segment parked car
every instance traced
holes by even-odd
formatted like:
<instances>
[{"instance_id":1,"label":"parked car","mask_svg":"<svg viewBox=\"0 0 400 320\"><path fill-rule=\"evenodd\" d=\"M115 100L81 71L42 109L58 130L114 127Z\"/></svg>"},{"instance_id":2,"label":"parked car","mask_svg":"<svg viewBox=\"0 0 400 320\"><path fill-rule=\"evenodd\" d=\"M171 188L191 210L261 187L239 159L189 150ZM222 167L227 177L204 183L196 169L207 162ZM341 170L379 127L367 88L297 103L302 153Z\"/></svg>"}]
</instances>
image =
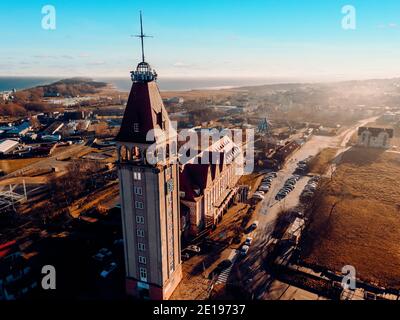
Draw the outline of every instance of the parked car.
<instances>
[{"instance_id":1,"label":"parked car","mask_svg":"<svg viewBox=\"0 0 400 320\"><path fill-rule=\"evenodd\" d=\"M93 256L93 260L94 259L98 261L102 262L108 258L112 256L112 252L109 249L103 248L101 249L100 249L98 253Z\"/></svg>"},{"instance_id":2,"label":"parked car","mask_svg":"<svg viewBox=\"0 0 400 320\"><path fill-rule=\"evenodd\" d=\"M186 252L187 253L182 253L181 256L182 261L186 261L190 259L191 258L190 254Z\"/></svg>"},{"instance_id":3,"label":"parked car","mask_svg":"<svg viewBox=\"0 0 400 320\"><path fill-rule=\"evenodd\" d=\"M312 186L306 186L305 189L307 191L315 191L317 188L318 187Z\"/></svg>"},{"instance_id":4,"label":"parked car","mask_svg":"<svg viewBox=\"0 0 400 320\"><path fill-rule=\"evenodd\" d=\"M278 200L279 201L283 199L288 195L290 191L288 190L289 191L283 190L282 190L276 195L275 200Z\"/></svg>"},{"instance_id":5,"label":"parked car","mask_svg":"<svg viewBox=\"0 0 400 320\"><path fill-rule=\"evenodd\" d=\"M252 243L253 242L253 238L249 237L248 237L245 242L245 245L250 246Z\"/></svg>"},{"instance_id":6,"label":"parked car","mask_svg":"<svg viewBox=\"0 0 400 320\"><path fill-rule=\"evenodd\" d=\"M100 276L103 278L108 278L109 275L117 269L117 264L115 262L111 262L101 273Z\"/></svg>"},{"instance_id":7,"label":"parked car","mask_svg":"<svg viewBox=\"0 0 400 320\"><path fill-rule=\"evenodd\" d=\"M240 253L242 256L246 256L250 248L249 246L246 245L242 246L242 247L240 251Z\"/></svg>"},{"instance_id":8,"label":"parked car","mask_svg":"<svg viewBox=\"0 0 400 320\"><path fill-rule=\"evenodd\" d=\"M264 179L263 178L262 183L270 183L271 184L273 180L272 178L266 178L268 179Z\"/></svg>"},{"instance_id":9,"label":"parked car","mask_svg":"<svg viewBox=\"0 0 400 320\"><path fill-rule=\"evenodd\" d=\"M286 185L283 190L287 190L292 191L296 188L295 187L294 185Z\"/></svg>"},{"instance_id":10,"label":"parked car","mask_svg":"<svg viewBox=\"0 0 400 320\"><path fill-rule=\"evenodd\" d=\"M263 200L265 199L264 195L258 193L254 193L256 194L253 194L252 198L256 200Z\"/></svg>"},{"instance_id":11,"label":"parked car","mask_svg":"<svg viewBox=\"0 0 400 320\"><path fill-rule=\"evenodd\" d=\"M255 221L251 226L251 227L253 230L258 228L259 224L259 221Z\"/></svg>"},{"instance_id":12,"label":"parked car","mask_svg":"<svg viewBox=\"0 0 400 320\"><path fill-rule=\"evenodd\" d=\"M193 245L189 245L186 249L187 251L196 252L194 253L199 253L201 252L201 248L197 246Z\"/></svg>"},{"instance_id":13,"label":"parked car","mask_svg":"<svg viewBox=\"0 0 400 320\"><path fill-rule=\"evenodd\" d=\"M277 194L275 198L275 200L279 201L283 199L285 197L281 194Z\"/></svg>"}]
</instances>

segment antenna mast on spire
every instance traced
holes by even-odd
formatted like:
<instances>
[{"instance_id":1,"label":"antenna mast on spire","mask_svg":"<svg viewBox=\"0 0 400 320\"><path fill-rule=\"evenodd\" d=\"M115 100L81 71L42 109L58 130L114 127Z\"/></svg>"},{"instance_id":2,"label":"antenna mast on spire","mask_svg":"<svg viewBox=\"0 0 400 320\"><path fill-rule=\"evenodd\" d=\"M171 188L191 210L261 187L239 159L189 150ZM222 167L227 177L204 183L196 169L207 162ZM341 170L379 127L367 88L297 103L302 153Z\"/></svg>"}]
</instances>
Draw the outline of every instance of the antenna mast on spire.
<instances>
[{"instance_id":1,"label":"antenna mast on spire","mask_svg":"<svg viewBox=\"0 0 400 320\"><path fill-rule=\"evenodd\" d=\"M142 13L140 10L140 28L141 32L140 35L136 35L135 37L141 38L142 60L138 65L136 71L132 71L131 74L132 81L137 82L149 82L153 81L157 79L157 73L151 69L150 65L146 62L145 61L144 40L144 38L148 37L152 37L144 34L143 30L143 26Z\"/></svg>"},{"instance_id":2,"label":"antenna mast on spire","mask_svg":"<svg viewBox=\"0 0 400 320\"><path fill-rule=\"evenodd\" d=\"M144 38L148 37L152 37L144 34L143 29L142 10L141 12L140 10L140 21L141 33L140 35L136 35L136 37L141 38L142 57L142 62L145 62L145 58L144 43Z\"/></svg>"}]
</instances>

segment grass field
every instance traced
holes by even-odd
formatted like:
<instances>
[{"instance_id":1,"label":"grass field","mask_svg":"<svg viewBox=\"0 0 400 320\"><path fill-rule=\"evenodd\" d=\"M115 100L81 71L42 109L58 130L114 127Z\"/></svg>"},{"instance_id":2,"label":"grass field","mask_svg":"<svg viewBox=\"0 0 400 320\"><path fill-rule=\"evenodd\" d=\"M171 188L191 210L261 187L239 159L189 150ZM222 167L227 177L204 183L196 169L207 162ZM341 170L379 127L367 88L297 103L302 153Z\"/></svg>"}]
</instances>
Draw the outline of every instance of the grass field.
<instances>
[{"instance_id":1,"label":"grass field","mask_svg":"<svg viewBox=\"0 0 400 320\"><path fill-rule=\"evenodd\" d=\"M344 154L342 162L338 167L333 180L329 182L323 197L318 202L318 208L311 217L311 224L303 243L303 259L306 263L317 266L322 266L332 270L340 272L345 265L353 265L356 269L358 278L381 286L400 289L400 154L387 153L380 150L360 149L354 148Z\"/></svg>"},{"instance_id":2,"label":"grass field","mask_svg":"<svg viewBox=\"0 0 400 320\"><path fill-rule=\"evenodd\" d=\"M327 169L334 159L338 152L338 148L327 148L323 150L309 163L309 169L310 173L322 175L325 174Z\"/></svg>"}]
</instances>

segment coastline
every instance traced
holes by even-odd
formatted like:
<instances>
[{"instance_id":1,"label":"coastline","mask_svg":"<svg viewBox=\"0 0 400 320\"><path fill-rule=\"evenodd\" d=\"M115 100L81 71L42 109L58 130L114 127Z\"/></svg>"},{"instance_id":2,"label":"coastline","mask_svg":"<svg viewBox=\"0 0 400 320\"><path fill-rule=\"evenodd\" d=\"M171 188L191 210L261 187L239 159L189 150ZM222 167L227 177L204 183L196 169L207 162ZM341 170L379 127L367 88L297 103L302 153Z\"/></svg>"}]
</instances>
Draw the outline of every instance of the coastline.
<instances>
[{"instance_id":1,"label":"coastline","mask_svg":"<svg viewBox=\"0 0 400 320\"><path fill-rule=\"evenodd\" d=\"M178 92L182 92L216 90L226 90L249 86L254 86L274 84L284 83L286 81L284 80L292 82L288 79L243 79L221 78L162 78L157 81L161 92L167 92L171 91ZM37 86L46 85L68 78L46 77L10 77L0 76L0 92L5 91L10 91L14 89L19 90L29 89ZM122 78L93 77L93 81L99 81L106 82L112 86L118 91L123 92L129 92L131 87L131 81L130 77Z\"/></svg>"}]
</instances>

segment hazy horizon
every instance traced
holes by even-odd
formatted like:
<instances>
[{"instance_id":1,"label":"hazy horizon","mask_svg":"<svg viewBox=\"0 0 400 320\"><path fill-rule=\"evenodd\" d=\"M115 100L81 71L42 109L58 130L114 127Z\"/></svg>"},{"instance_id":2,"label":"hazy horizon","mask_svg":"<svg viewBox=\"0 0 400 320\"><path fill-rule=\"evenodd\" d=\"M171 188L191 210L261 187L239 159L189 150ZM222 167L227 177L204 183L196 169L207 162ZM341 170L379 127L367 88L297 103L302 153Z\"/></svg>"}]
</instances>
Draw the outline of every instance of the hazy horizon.
<instances>
[{"instance_id":1,"label":"hazy horizon","mask_svg":"<svg viewBox=\"0 0 400 320\"><path fill-rule=\"evenodd\" d=\"M135 68L141 57L140 42L132 36L139 32L139 11L143 9L145 33L155 37L145 41L146 59L158 72L161 78L211 77L224 78L282 78L300 81L327 81L378 78L391 78L399 74L400 39L400 2L393 0L383 2L354 0L351 4L355 10L356 26L354 30L345 30L342 25L344 3L338 0L326 1L310 0L304 3L291 0L280 1L256 0L249 2L227 0L199 2L177 0L170 3L154 0L143 3L121 0L99 6L94 0L81 1L71 0L67 5L60 1L52 1L57 17L55 30L47 30L42 27L42 2L35 0L23 0L18 3L2 3L2 12L12 13L2 15L0 21L0 33L4 45L0 54L0 74L7 76L27 76L40 74L49 77L89 76L93 78L104 77L129 77L129 71Z\"/></svg>"},{"instance_id":2,"label":"hazy horizon","mask_svg":"<svg viewBox=\"0 0 400 320\"><path fill-rule=\"evenodd\" d=\"M399 76L396 77L384 77L380 78L374 77L370 77L356 79L352 78L347 79L338 77L334 78L313 78L282 78L250 77L246 78L222 77L159 77L158 82L161 91L179 91L202 90L213 90L235 88L253 86L295 84L305 84L332 83L354 81L383 80L387 80L400 78ZM97 81L106 82L112 85L120 92L130 91L132 81L129 76L116 76L112 77L102 76L60 76L56 77L48 76L4 76L0 75L0 91L6 91L14 89L21 90L37 86L49 84L61 80L73 78L87 78Z\"/></svg>"}]
</instances>

